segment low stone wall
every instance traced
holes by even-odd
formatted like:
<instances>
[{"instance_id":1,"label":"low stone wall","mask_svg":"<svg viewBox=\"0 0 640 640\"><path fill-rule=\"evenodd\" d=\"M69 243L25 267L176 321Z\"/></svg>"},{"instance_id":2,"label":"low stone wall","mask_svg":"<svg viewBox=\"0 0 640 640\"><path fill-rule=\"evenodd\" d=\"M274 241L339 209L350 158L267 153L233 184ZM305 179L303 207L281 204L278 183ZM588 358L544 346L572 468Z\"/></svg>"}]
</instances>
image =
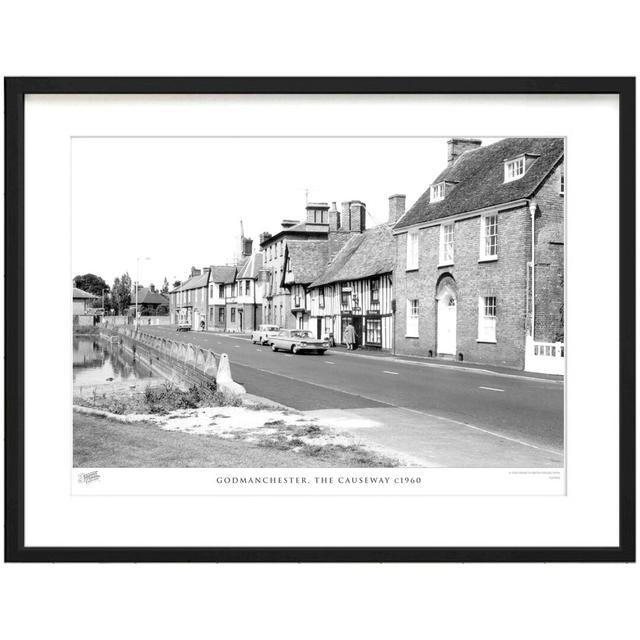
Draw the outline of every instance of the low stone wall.
<instances>
[{"instance_id":1,"label":"low stone wall","mask_svg":"<svg viewBox=\"0 0 640 640\"><path fill-rule=\"evenodd\" d=\"M237 395L246 393L243 387L233 382L231 378L226 353L222 358L224 362L219 380L219 360L213 351L188 343L171 339L145 332L143 327L126 326L117 329L122 344L130 349L136 358L140 358L142 363L158 369L166 378L173 374L190 383L202 385L209 384L215 380L220 391L233 395Z\"/></svg>"}]
</instances>

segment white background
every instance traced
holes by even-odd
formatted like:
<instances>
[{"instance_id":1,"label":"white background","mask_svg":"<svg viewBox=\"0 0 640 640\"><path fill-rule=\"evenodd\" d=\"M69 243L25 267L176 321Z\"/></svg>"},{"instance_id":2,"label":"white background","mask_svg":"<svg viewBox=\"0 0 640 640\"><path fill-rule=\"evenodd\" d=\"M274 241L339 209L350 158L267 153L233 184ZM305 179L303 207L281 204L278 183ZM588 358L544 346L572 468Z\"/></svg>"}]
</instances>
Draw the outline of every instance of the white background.
<instances>
[{"instance_id":1,"label":"white background","mask_svg":"<svg viewBox=\"0 0 640 640\"><path fill-rule=\"evenodd\" d=\"M467 638L630 637L637 628L638 566L549 565L363 566L72 566L3 566L0 568L2 623L11 638L213 637L228 638L425 637ZM544 2L518 7L512 3L458 3L455 8L407 2L384 3L385 12L372 3L323 3L303 14L300 3L242 3L219 12L208 3L114 2L91 10L84 2L21 3L3 11L0 48L4 75L522 75L632 75L638 72L635 26L626 2L610 2L604 12L600 3L575 5Z\"/></svg>"}]
</instances>

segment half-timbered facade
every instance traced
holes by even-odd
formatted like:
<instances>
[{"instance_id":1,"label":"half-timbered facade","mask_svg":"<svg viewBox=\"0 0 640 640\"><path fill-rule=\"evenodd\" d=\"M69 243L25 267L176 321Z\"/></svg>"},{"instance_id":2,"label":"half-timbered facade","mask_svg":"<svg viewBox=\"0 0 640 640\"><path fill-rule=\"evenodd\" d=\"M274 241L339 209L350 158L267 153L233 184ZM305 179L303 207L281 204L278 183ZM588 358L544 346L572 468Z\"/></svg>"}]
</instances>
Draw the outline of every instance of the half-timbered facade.
<instances>
[{"instance_id":1,"label":"half-timbered facade","mask_svg":"<svg viewBox=\"0 0 640 640\"><path fill-rule=\"evenodd\" d=\"M392 277L394 254L394 246L391 228L387 223L372 229L353 234L336 254L323 274L309 286L310 327L319 338L331 334L336 344L343 343L344 328L350 323L355 327L357 345L373 348L389 349L393 347L393 300Z\"/></svg>"},{"instance_id":2,"label":"half-timbered facade","mask_svg":"<svg viewBox=\"0 0 640 640\"><path fill-rule=\"evenodd\" d=\"M262 268L258 279L262 284L262 322L275 324L283 328L298 328L298 310L292 310L291 287L285 285L285 255L289 242L309 242L326 241L329 229L328 220L328 203L308 203L306 207L306 221L290 220L283 220L281 230L273 236L267 232L260 234L260 245L262 252Z\"/></svg>"}]
</instances>

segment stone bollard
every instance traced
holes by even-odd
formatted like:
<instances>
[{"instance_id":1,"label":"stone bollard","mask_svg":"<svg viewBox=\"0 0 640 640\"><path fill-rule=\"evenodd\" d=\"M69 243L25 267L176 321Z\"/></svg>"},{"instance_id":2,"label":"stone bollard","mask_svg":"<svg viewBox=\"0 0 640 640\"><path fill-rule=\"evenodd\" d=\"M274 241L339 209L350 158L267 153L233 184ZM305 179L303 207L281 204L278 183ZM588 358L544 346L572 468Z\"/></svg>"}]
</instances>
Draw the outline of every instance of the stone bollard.
<instances>
[{"instance_id":1,"label":"stone bollard","mask_svg":"<svg viewBox=\"0 0 640 640\"><path fill-rule=\"evenodd\" d=\"M203 367L203 373L208 376L216 378L218 369L216 362L215 355L209 350L206 354Z\"/></svg>"},{"instance_id":2,"label":"stone bollard","mask_svg":"<svg viewBox=\"0 0 640 640\"><path fill-rule=\"evenodd\" d=\"M229 358L227 354L221 354L217 370L216 380L217 388L227 399L236 396L246 394L246 389L241 385L233 381L231 374Z\"/></svg>"}]
</instances>

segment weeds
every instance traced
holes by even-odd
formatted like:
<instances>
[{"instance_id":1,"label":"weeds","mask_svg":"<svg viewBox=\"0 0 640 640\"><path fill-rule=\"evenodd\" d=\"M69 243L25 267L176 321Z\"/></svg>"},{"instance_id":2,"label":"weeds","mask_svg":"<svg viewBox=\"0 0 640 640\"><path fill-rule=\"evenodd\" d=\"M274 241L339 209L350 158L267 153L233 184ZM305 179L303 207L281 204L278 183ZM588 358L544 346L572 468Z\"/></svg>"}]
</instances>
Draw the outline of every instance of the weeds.
<instances>
[{"instance_id":1,"label":"weeds","mask_svg":"<svg viewBox=\"0 0 640 640\"><path fill-rule=\"evenodd\" d=\"M132 394L128 396L101 395L94 392L90 398L74 398L74 403L104 410L119 415L130 413L166 414L174 410L195 409L200 407L223 406L241 406L242 400L238 397L226 398L221 392L217 391L214 381L204 386L192 385L184 391L170 381L161 385L148 387L141 393Z\"/></svg>"},{"instance_id":2,"label":"weeds","mask_svg":"<svg viewBox=\"0 0 640 640\"><path fill-rule=\"evenodd\" d=\"M358 444L314 444L306 441L302 438L316 438L325 435L328 429L316 424L299 425L284 427L282 421L265 422L265 426L275 426L280 428L276 434L267 436L258 442L258 446L271 448L281 451L292 451L323 462L334 462L339 461L349 467L399 467L399 461L366 448Z\"/></svg>"}]
</instances>

